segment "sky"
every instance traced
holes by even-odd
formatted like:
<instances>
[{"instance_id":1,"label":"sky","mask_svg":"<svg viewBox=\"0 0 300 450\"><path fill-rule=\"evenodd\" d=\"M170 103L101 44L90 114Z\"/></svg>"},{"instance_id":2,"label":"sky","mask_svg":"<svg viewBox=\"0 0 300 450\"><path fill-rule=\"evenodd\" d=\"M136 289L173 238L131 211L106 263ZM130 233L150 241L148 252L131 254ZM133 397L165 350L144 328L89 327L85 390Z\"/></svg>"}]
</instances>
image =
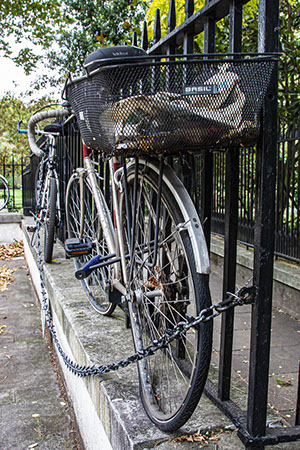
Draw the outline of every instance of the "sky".
<instances>
[{"instance_id":1,"label":"sky","mask_svg":"<svg viewBox=\"0 0 300 450\"><path fill-rule=\"evenodd\" d=\"M26 75L22 67L18 66L11 60L7 58L0 56L0 98L4 96L6 92L12 92L15 97L19 97L27 91L31 90L31 83L35 80L37 76L37 72L29 75ZM44 95L48 93L46 89L35 92L29 99L37 99ZM10 45L16 54L18 49L19 51L20 46L16 45L11 39ZM40 75L43 71L43 67L41 64L38 68L38 72ZM60 100L60 94L58 89L55 99ZM42 49L40 49L36 46L34 46L34 50L38 52L42 52ZM47 71L45 68L45 74ZM26 45L31 46L26 43Z\"/></svg>"},{"instance_id":2,"label":"sky","mask_svg":"<svg viewBox=\"0 0 300 450\"><path fill-rule=\"evenodd\" d=\"M3 97L6 92L10 91L15 93L15 96L19 96L23 92L30 89L30 83L32 80L32 76L26 76L24 71L21 67L17 67L15 63L8 58L0 57L0 97Z\"/></svg>"}]
</instances>

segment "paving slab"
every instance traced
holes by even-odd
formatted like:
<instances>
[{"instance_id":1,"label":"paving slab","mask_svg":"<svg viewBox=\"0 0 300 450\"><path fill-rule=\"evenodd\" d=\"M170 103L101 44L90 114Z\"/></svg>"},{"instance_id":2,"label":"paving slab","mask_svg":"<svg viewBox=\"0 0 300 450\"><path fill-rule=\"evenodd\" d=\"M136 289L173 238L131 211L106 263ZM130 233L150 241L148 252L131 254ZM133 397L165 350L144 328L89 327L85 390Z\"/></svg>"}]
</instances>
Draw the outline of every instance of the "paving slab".
<instances>
[{"instance_id":1,"label":"paving slab","mask_svg":"<svg viewBox=\"0 0 300 450\"><path fill-rule=\"evenodd\" d=\"M64 390L57 377L56 366L52 364L49 358L51 354L49 343L42 337L39 306L29 279L29 272L23 256L9 261L0 261L0 266L14 270L13 275L15 279L4 292L0 292L0 450L6 450L15 449L19 450L33 448L68 450L81 448L80 438L74 427L74 422L64 395Z\"/></svg>"}]
</instances>

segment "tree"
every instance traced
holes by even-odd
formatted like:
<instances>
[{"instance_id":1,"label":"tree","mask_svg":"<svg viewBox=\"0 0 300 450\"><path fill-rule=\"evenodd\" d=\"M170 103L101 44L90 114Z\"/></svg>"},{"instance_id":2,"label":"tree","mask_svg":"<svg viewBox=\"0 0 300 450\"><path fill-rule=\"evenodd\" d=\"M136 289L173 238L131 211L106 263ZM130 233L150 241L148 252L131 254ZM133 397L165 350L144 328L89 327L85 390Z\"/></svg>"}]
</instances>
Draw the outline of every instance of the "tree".
<instances>
[{"instance_id":1,"label":"tree","mask_svg":"<svg viewBox=\"0 0 300 450\"><path fill-rule=\"evenodd\" d=\"M50 47L54 40L57 33L61 28L62 23L61 3L56 0L1 0L0 5L0 52L3 56L8 57L14 60L16 64L22 66L27 74L34 69L37 63L43 56L37 55L33 50L33 45L37 45L41 46L45 49ZM22 43L22 47L18 54L14 57L11 47L11 43L12 37L16 43Z\"/></svg>"},{"instance_id":2,"label":"tree","mask_svg":"<svg viewBox=\"0 0 300 450\"><path fill-rule=\"evenodd\" d=\"M22 156L29 154L27 135L17 133L17 123L22 119L25 128L30 117L35 111L50 103L49 99L44 97L36 102L34 101L27 104L20 99L16 99L13 95L9 94L0 99L0 108L1 112L0 119L0 161L7 157L14 157L17 162Z\"/></svg>"},{"instance_id":3,"label":"tree","mask_svg":"<svg viewBox=\"0 0 300 450\"><path fill-rule=\"evenodd\" d=\"M87 55L100 47L123 44L130 44L132 40L132 35L135 30L139 36L141 32L140 24L144 17L144 12L148 2L141 0L65 0L65 5L64 20L68 23L72 23L72 27L67 27L58 37L57 41L59 48L58 52L50 52L48 56L51 64L55 64L63 71L69 71L73 73L77 73L82 69L82 65Z\"/></svg>"},{"instance_id":4,"label":"tree","mask_svg":"<svg viewBox=\"0 0 300 450\"><path fill-rule=\"evenodd\" d=\"M281 0L280 19L280 50L282 53L280 59L279 84L279 104L281 116L285 117L289 123L294 119L299 118L300 114L300 35L299 31L300 27L300 0Z\"/></svg>"},{"instance_id":5,"label":"tree","mask_svg":"<svg viewBox=\"0 0 300 450\"><path fill-rule=\"evenodd\" d=\"M140 34L140 22L143 18L147 2L143 0L64 0L60 2L56 0L16 0L12 2L8 0L1 0L0 5L0 54L15 61L17 65L22 65L27 74L34 70L38 61L43 60L44 64L51 68L56 67L60 74L67 71L77 72L82 68L82 64L87 54L102 46L130 43L134 31ZM12 38L22 46L17 56L13 55L10 42ZM34 50L34 45L38 45L44 49L44 55L37 54Z\"/></svg>"}]
</instances>

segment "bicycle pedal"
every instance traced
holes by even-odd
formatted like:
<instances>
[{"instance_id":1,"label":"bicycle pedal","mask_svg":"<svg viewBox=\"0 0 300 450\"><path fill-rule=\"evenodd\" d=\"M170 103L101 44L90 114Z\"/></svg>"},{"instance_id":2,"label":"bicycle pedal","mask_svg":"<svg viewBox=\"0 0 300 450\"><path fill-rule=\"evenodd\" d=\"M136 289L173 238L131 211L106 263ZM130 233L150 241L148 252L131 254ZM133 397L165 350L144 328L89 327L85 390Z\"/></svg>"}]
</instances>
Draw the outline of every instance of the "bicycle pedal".
<instances>
[{"instance_id":1,"label":"bicycle pedal","mask_svg":"<svg viewBox=\"0 0 300 450\"><path fill-rule=\"evenodd\" d=\"M65 244L64 244L67 257L76 257L84 255L88 255L92 250L93 246L91 241L89 239L85 238L68 238L70 239L66 239Z\"/></svg>"},{"instance_id":2,"label":"bicycle pedal","mask_svg":"<svg viewBox=\"0 0 300 450\"><path fill-rule=\"evenodd\" d=\"M27 230L28 232L32 232L32 233L36 231L36 226L27 226Z\"/></svg>"}]
</instances>

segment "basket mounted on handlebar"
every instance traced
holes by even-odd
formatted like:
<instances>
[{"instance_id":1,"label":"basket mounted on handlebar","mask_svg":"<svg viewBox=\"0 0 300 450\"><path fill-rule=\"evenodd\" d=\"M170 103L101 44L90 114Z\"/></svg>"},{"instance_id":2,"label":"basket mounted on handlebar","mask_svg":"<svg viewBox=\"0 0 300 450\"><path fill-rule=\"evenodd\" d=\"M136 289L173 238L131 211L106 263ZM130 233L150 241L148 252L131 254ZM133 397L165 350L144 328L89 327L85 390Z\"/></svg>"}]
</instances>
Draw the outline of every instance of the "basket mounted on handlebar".
<instances>
[{"instance_id":1,"label":"basket mounted on handlebar","mask_svg":"<svg viewBox=\"0 0 300 450\"><path fill-rule=\"evenodd\" d=\"M82 137L86 145L92 149L125 156L163 154L177 154L187 152L199 152L205 149L220 148L231 146L250 146L256 144L259 133L259 114L277 59L276 55L254 55L246 57L241 55L238 60L226 55L203 55L182 55L151 57L145 54L132 59L119 57L96 61L89 73L75 81L69 80L66 87L67 97L76 115ZM92 67L90 61L87 68Z\"/></svg>"}]
</instances>

